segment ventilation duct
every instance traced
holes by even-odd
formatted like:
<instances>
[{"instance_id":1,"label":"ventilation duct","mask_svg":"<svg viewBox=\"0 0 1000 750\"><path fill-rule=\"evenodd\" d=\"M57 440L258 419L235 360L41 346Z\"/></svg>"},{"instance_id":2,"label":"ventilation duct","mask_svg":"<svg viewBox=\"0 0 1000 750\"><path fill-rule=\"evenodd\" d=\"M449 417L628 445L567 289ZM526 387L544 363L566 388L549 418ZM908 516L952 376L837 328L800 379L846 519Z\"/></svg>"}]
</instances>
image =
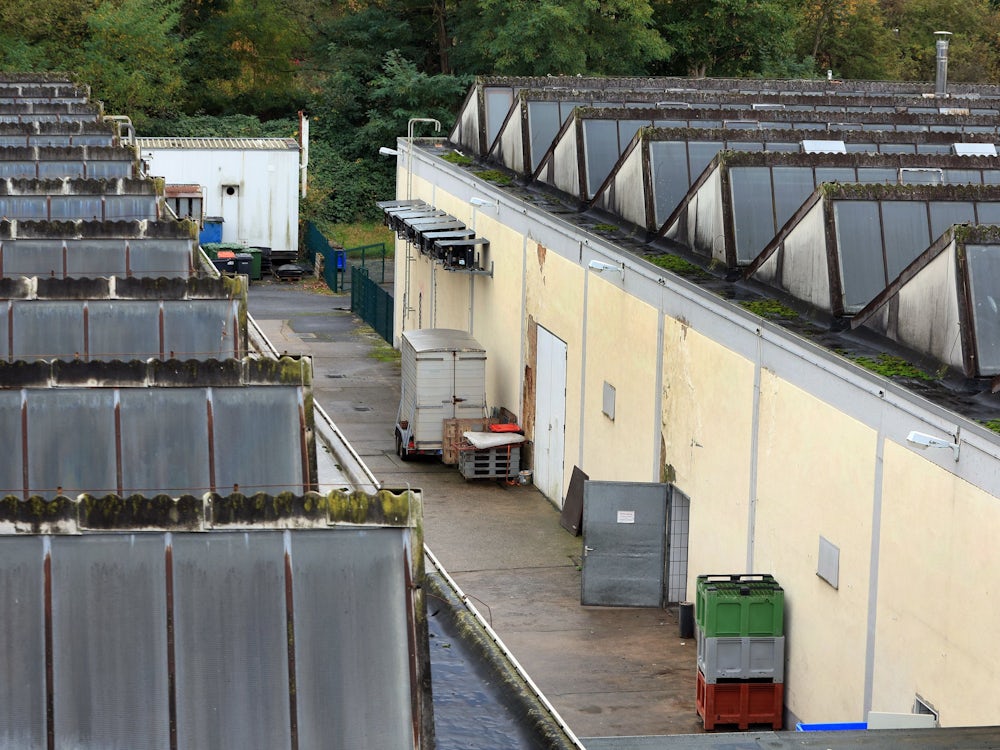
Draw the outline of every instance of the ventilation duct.
<instances>
[{"instance_id":1,"label":"ventilation duct","mask_svg":"<svg viewBox=\"0 0 1000 750\"><path fill-rule=\"evenodd\" d=\"M936 47L936 81L935 96L939 97L943 97L947 96L947 75L949 38L952 32L942 31L934 32L937 38Z\"/></svg>"}]
</instances>

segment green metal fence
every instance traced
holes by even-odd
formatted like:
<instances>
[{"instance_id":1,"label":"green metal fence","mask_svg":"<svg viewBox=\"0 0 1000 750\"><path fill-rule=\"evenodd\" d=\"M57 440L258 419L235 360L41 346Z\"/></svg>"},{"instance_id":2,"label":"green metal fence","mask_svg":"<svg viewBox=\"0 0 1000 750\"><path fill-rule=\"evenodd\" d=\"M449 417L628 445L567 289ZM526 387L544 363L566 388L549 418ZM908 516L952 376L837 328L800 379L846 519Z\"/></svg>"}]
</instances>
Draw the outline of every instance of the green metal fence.
<instances>
[{"instance_id":1,"label":"green metal fence","mask_svg":"<svg viewBox=\"0 0 1000 750\"><path fill-rule=\"evenodd\" d=\"M392 344L393 340L393 297L375 281L371 279L366 268L355 266L351 267L351 310L372 327L383 339Z\"/></svg>"},{"instance_id":2,"label":"green metal fence","mask_svg":"<svg viewBox=\"0 0 1000 750\"><path fill-rule=\"evenodd\" d=\"M330 248L330 244L328 240L316 226L313 222L307 222L306 227L305 242L308 260L315 265L315 259L317 254L324 254Z\"/></svg>"},{"instance_id":3,"label":"green metal fence","mask_svg":"<svg viewBox=\"0 0 1000 750\"><path fill-rule=\"evenodd\" d=\"M378 270L377 279L378 283L384 283L385 281L387 250L385 243L378 243L352 248L346 251L353 258L360 254L360 265L367 270L371 276L377 275L372 272Z\"/></svg>"},{"instance_id":4,"label":"green metal fence","mask_svg":"<svg viewBox=\"0 0 1000 750\"><path fill-rule=\"evenodd\" d=\"M335 292L345 291L348 278L348 265L357 265L357 259L360 255L360 266L368 271L370 276L375 276L378 283L385 283L386 275L386 260L388 253L385 243L379 243L351 248L346 250L332 247L330 242L312 222L307 222L305 240L307 258L315 267L318 255L323 257L324 279L328 287ZM347 257L351 258L350 264Z\"/></svg>"}]
</instances>

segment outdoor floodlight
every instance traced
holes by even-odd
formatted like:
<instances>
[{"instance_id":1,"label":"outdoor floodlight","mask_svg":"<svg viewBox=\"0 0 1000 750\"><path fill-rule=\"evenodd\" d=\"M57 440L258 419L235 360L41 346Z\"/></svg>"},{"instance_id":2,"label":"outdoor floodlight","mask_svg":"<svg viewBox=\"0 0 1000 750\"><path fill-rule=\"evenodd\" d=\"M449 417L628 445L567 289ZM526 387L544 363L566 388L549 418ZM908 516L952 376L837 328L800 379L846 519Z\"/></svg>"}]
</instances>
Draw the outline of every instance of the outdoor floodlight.
<instances>
[{"instance_id":1,"label":"outdoor floodlight","mask_svg":"<svg viewBox=\"0 0 1000 750\"><path fill-rule=\"evenodd\" d=\"M588 267L598 273L609 272L616 272L621 273L624 278L624 267L596 260L592 260L588 263Z\"/></svg>"},{"instance_id":2,"label":"outdoor floodlight","mask_svg":"<svg viewBox=\"0 0 1000 750\"><path fill-rule=\"evenodd\" d=\"M959 442L939 438L923 433L915 431L910 431L906 438L907 442L911 443L921 449L934 448L949 448L953 450L955 460L959 460Z\"/></svg>"}]
</instances>

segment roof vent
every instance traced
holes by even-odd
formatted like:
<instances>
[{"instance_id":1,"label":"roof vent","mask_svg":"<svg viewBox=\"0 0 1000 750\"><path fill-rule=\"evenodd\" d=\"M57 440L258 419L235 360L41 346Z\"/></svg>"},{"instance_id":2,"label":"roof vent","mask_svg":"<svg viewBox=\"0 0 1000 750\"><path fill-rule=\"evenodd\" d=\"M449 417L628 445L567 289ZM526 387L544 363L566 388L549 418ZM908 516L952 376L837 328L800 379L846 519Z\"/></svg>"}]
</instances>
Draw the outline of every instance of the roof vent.
<instances>
[{"instance_id":1,"label":"roof vent","mask_svg":"<svg viewBox=\"0 0 1000 750\"><path fill-rule=\"evenodd\" d=\"M936 48L936 77L935 96L939 97L943 97L947 96L947 78L948 58L949 38L952 32L944 31L935 31L935 36L937 37Z\"/></svg>"},{"instance_id":2,"label":"roof vent","mask_svg":"<svg viewBox=\"0 0 1000 750\"><path fill-rule=\"evenodd\" d=\"M998 155L996 145L992 143L956 143L952 145L954 155L965 156L992 156L994 157Z\"/></svg>"},{"instance_id":3,"label":"roof vent","mask_svg":"<svg viewBox=\"0 0 1000 750\"><path fill-rule=\"evenodd\" d=\"M846 154L847 152L844 140L821 140L815 139L813 140L805 140L801 141L801 148L803 153L839 153Z\"/></svg>"}]
</instances>

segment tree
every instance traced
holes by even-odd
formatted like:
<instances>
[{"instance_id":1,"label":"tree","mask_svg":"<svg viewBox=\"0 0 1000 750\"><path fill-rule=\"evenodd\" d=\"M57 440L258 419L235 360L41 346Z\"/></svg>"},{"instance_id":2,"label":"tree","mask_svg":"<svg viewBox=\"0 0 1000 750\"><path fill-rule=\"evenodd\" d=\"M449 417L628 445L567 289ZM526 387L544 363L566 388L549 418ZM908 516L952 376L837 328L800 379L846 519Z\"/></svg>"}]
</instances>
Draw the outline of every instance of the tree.
<instances>
[{"instance_id":1,"label":"tree","mask_svg":"<svg viewBox=\"0 0 1000 750\"><path fill-rule=\"evenodd\" d=\"M839 77L872 80L894 78L898 70L898 58L896 40L883 15L879 0L806 0L802 9L802 22L798 27L796 49L800 55L814 59L820 72L830 70Z\"/></svg>"},{"instance_id":2,"label":"tree","mask_svg":"<svg viewBox=\"0 0 1000 750\"><path fill-rule=\"evenodd\" d=\"M296 4L279 0L187 0L184 28L191 34L197 34L200 43L192 47L186 96L189 111L205 111L217 114L252 112L268 116L282 115L300 106L302 97L297 82L298 64L310 44L297 24Z\"/></svg>"},{"instance_id":3,"label":"tree","mask_svg":"<svg viewBox=\"0 0 1000 750\"><path fill-rule=\"evenodd\" d=\"M478 0L463 5L463 12L455 17L456 46L451 55L456 70L465 73L508 75L646 75L653 64L670 56L671 48L652 26L652 11L648 0Z\"/></svg>"},{"instance_id":4,"label":"tree","mask_svg":"<svg viewBox=\"0 0 1000 750\"><path fill-rule=\"evenodd\" d=\"M183 85L183 60L189 41L182 40L177 32L180 0L103 0L86 18L87 36L76 58L76 67L84 81L91 84L94 96L105 101L107 109L114 113L129 114L138 125L150 114L169 111Z\"/></svg>"},{"instance_id":5,"label":"tree","mask_svg":"<svg viewBox=\"0 0 1000 750\"><path fill-rule=\"evenodd\" d=\"M43 3L34 3L21 0L0 0L0 61L5 69L24 71L56 70L67 71L71 67L66 59L67 53L79 48L80 40L87 37L86 19L97 5L97 0L53 0Z\"/></svg>"},{"instance_id":6,"label":"tree","mask_svg":"<svg viewBox=\"0 0 1000 750\"><path fill-rule=\"evenodd\" d=\"M995 81L1000 70L1000 54L997 47L997 34L1000 27L1000 15L988 0L899 0L887 4L886 17L891 27L898 30L899 76L906 80L931 81L935 80L936 56L935 31L950 31L949 68L949 80L971 82Z\"/></svg>"},{"instance_id":7,"label":"tree","mask_svg":"<svg viewBox=\"0 0 1000 750\"><path fill-rule=\"evenodd\" d=\"M798 66L793 58L792 32L799 20L796 5L776 0L654 0L654 14L657 28L676 51L667 73L678 75L730 77L762 75L781 75Z\"/></svg>"}]
</instances>

